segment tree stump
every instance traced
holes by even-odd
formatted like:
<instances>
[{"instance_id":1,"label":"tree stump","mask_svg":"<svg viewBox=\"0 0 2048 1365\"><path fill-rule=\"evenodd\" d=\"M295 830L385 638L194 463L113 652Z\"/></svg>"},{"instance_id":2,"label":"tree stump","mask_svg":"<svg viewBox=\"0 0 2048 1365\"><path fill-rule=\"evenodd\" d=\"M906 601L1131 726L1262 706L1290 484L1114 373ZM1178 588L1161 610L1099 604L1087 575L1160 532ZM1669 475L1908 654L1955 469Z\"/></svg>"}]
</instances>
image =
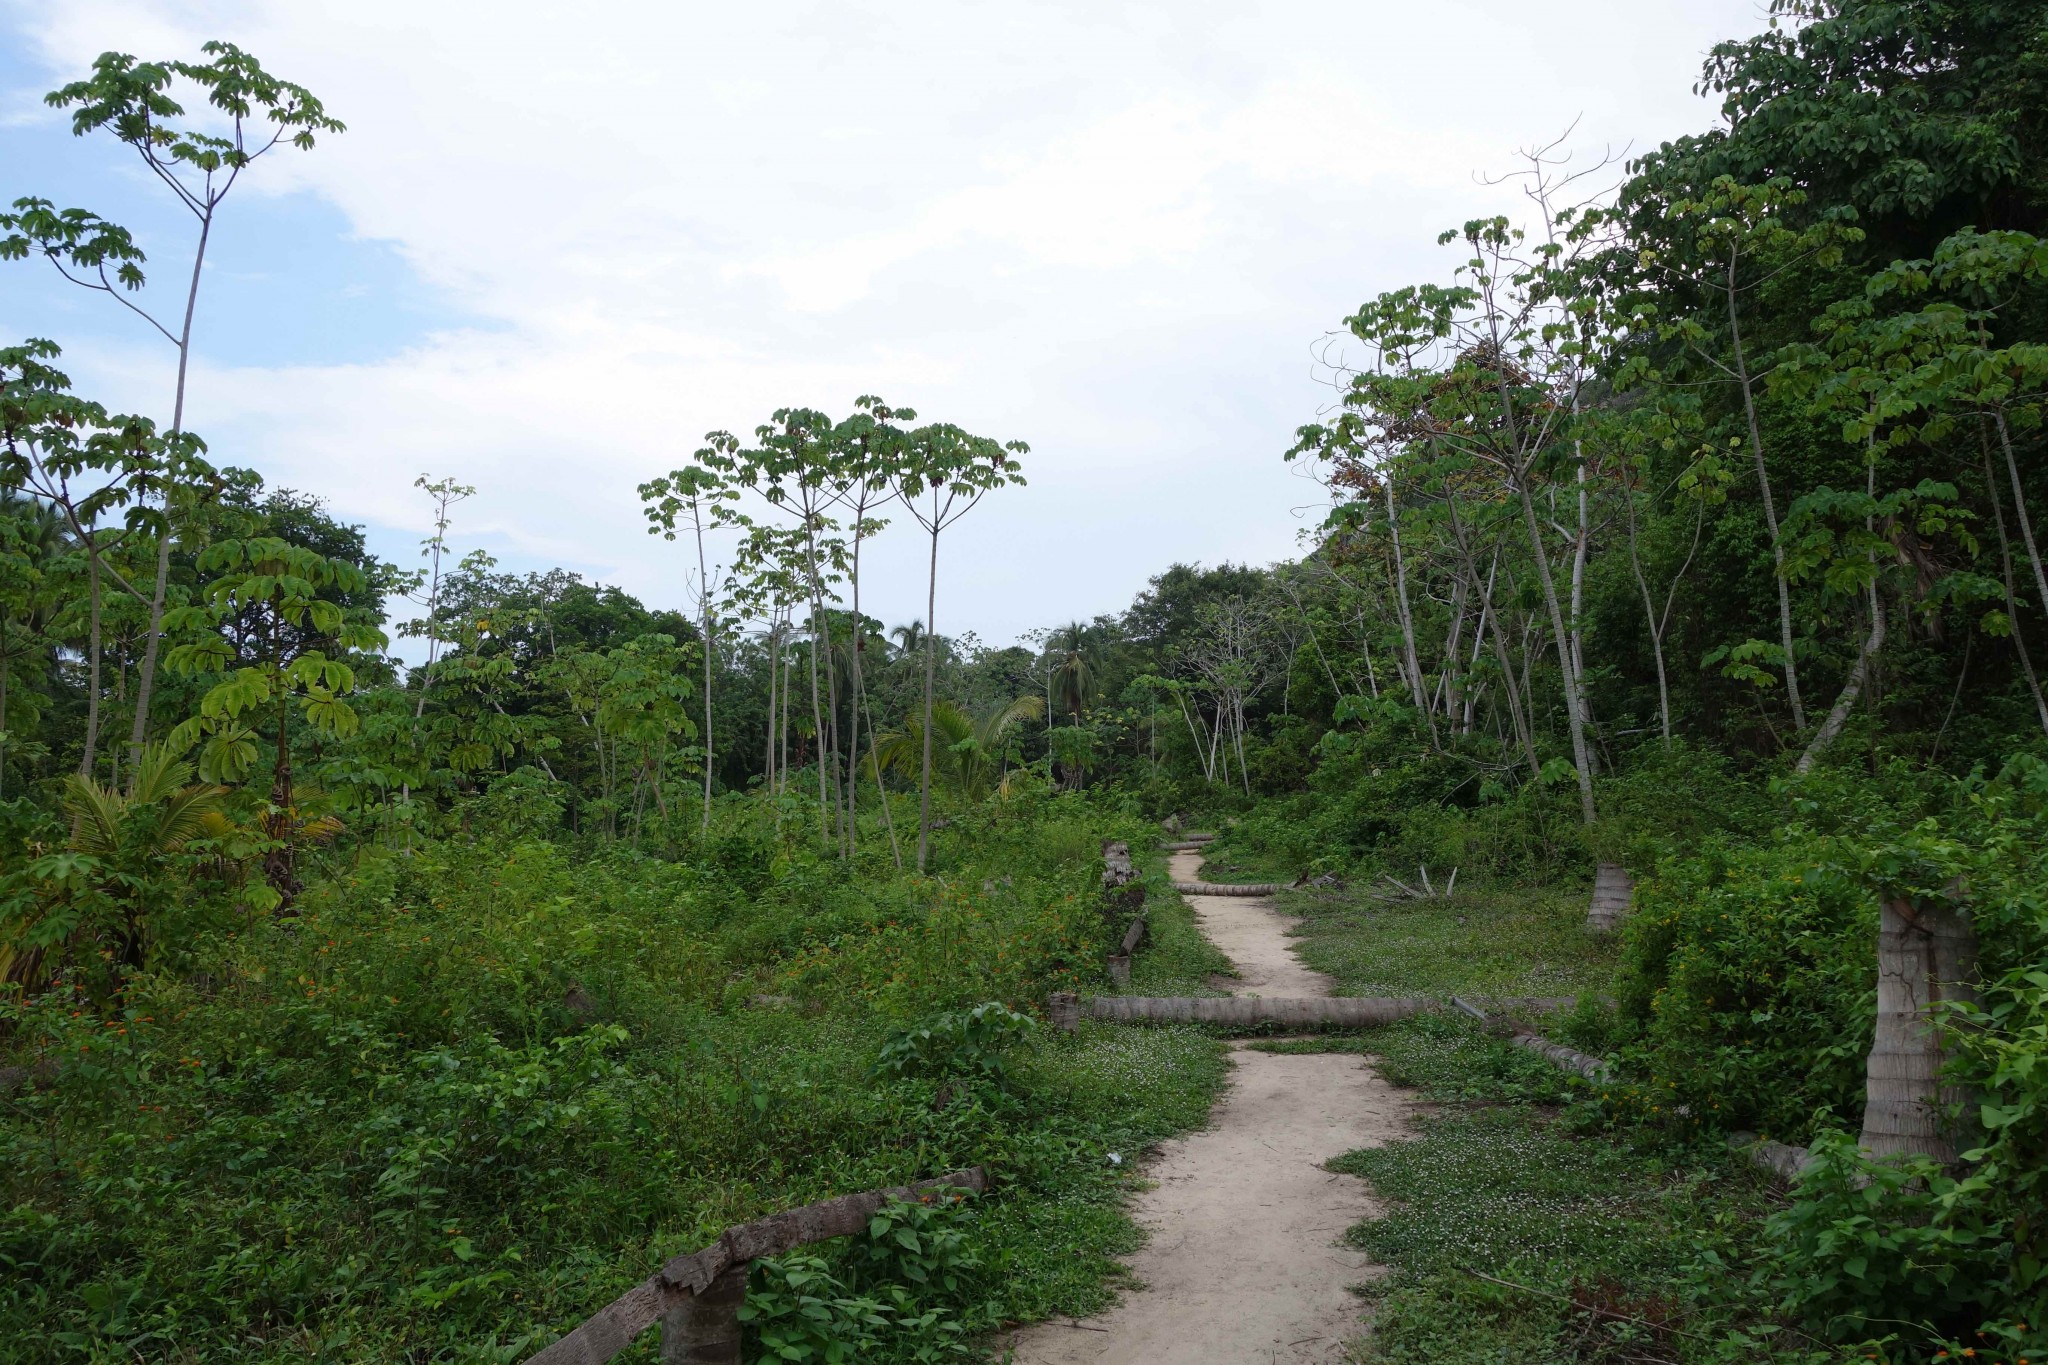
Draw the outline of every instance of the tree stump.
<instances>
[{"instance_id":1,"label":"tree stump","mask_svg":"<svg viewBox=\"0 0 2048 1365\"><path fill-rule=\"evenodd\" d=\"M1604 934L1616 931L1630 910L1633 888L1632 878L1619 864L1601 863L1597 868L1595 885L1587 919L1587 928L1590 932Z\"/></svg>"},{"instance_id":2,"label":"tree stump","mask_svg":"<svg viewBox=\"0 0 2048 1365\"><path fill-rule=\"evenodd\" d=\"M1077 1031L1080 1015L1079 996L1073 992L1054 992L1048 999L1047 1018L1053 1028L1066 1032Z\"/></svg>"}]
</instances>

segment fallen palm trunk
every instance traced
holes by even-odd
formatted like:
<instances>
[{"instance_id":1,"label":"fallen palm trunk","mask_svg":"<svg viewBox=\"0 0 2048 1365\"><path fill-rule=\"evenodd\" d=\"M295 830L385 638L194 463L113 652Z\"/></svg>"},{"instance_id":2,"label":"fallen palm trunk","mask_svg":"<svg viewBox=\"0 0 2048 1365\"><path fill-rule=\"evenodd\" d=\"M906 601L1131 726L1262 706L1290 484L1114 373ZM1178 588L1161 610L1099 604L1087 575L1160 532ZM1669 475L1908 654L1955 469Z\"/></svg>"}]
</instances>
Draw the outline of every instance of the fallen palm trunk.
<instances>
[{"instance_id":1,"label":"fallen palm trunk","mask_svg":"<svg viewBox=\"0 0 2048 1365\"><path fill-rule=\"evenodd\" d=\"M1612 1078L1608 1063L1560 1044L1553 1043L1533 1033L1519 1032L1510 1041L1515 1045L1537 1052L1562 1069L1576 1073L1591 1081L1604 1084Z\"/></svg>"},{"instance_id":2,"label":"fallen palm trunk","mask_svg":"<svg viewBox=\"0 0 2048 1365\"><path fill-rule=\"evenodd\" d=\"M1604 1060L1552 1042L1511 1020L1502 1019L1502 1023L1513 1029L1510 1043L1538 1053L1561 1069L1573 1072L1595 1083L1605 1084L1613 1078L1609 1064ZM1458 1008L1483 1024L1490 1022L1488 1015L1471 1003L1454 995L1451 1002Z\"/></svg>"},{"instance_id":3,"label":"fallen palm trunk","mask_svg":"<svg viewBox=\"0 0 2048 1365\"><path fill-rule=\"evenodd\" d=\"M1754 1164L1770 1172L1787 1184L1794 1183L1812 1160L1809 1149L1772 1141L1760 1141L1754 1133L1739 1132L1729 1135L1727 1141L1731 1149L1745 1150Z\"/></svg>"},{"instance_id":4,"label":"fallen palm trunk","mask_svg":"<svg viewBox=\"0 0 2048 1365\"><path fill-rule=\"evenodd\" d=\"M1085 1000L1066 992L1053 994L1048 1001L1048 1018L1055 1027L1071 1032L1082 1018L1131 1023L1200 1023L1239 1027L1271 1025L1306 1028L1357 1028L1381 1026L1441 1008L1437 1002L1428 999L1343 997L1291 998L1230 997L1217 998L1096 996Z\"/></svg>"},{"instance_id":5,"label":"fallen palm trunk","mask_svg":"<svg viewBox=\"0 0 2048 1365\"><path fill-rule=\"evenodd\" d=\"M1175 852L1194 851L1204 848L1206 841L1190 840L1184 840L1175 842L1165 842L1159 845L1160 851Z\"/></svg>"},{"instance_id":6,"label":"fallen palm trunk","mask_svg":"<svg viewBox=\"0 0 2048 1365\"><path fill-rule=\"evenodd\" d=\"M1289 884L1276 883L1264 884L1221 884L1196 881L1188 882L1176 881L1171 884L1177 892L1190 895L1258 897L1269 896L1291 889Z\"/></svg>"},{"instance_id":7,"label":"fallen palm trunk","mask_svg":"<svg viewBox=\"0 0 2048 1365\"><path fill-rule=\"evenodd\" d=\"M727 1229L712 1246L670 1259L661 1270L528 1360L526 1365L602 1365L624 1350L652 1323L667 1317L663 1360L701 1365L740 1361L738 1313L743 1297L748 1264L756 1258L783 1254L800 1246L856 1233L866 1227L870 1218L892 1200L917 1201L960 1192L979 1193L987 1188L986 1171L979 1167L954 1172L913 1186L869 1191L813 1204Z\"/></svg>"}]
</instances>

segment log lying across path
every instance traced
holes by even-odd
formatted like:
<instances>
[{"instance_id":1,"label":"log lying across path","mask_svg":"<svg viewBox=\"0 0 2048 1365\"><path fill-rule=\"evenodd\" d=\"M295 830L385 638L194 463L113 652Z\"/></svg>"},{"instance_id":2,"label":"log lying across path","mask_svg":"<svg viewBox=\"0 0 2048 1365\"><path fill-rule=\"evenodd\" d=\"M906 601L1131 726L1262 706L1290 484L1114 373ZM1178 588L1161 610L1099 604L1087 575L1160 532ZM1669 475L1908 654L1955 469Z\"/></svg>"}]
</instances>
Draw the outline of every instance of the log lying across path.
<instances>
[{"instance_id":1,"label":"log lying across path","mask_svg":"<svg viewBox=\"0 0 2048 1365\"><path fill-rule=\"evenodd\" d=\"M1413 998L1354 998L1332 997L1298 998L1225 997L1216 998L1095 996L1084 1001L1073 993L1054 993L1048 1001L1048 1018L1054 1026L1071 1032L1083 1018L1130 1023L1204 1023L1238 1027L1273 1025L1304 1028L1352 1028L1380 1026L1441 1008L1436 1001Z\"/></svg>"},{"instance_id":2,"label":"log lying across path","mask_svg":"<svg viewBox=\"0 0 2048 1365\"><path fill-rule=\"evenodd\" d=\"M1171 884L1177 892L1194 895L1258 897L1269 896L1291 889L1291 884L1281 883L1257 884L1223 884L1198 881L1176 881Z\"/></svg>"},{"instance_id":3,"label":"log lying across path","mask_svg":"<svg viewBox=\"0 0 2048 1365\"><path fill-rule=\"evenodd\" d=\"M671 1259L656 1274L526 1361L526 1365L605 1365L657 1320L664 1319L663 1365L737 1365L741 1358L738 1311L743 1302L748 1265L754 1259L782 1254L800 1246L860 1232L875 1213L894 1200L911 1201L986 1190L988 1181L983 1167L956 1171L912 1186L868 1191L806 1206L726 1229L712 1246Z\"/></svg>"}]
</instances>

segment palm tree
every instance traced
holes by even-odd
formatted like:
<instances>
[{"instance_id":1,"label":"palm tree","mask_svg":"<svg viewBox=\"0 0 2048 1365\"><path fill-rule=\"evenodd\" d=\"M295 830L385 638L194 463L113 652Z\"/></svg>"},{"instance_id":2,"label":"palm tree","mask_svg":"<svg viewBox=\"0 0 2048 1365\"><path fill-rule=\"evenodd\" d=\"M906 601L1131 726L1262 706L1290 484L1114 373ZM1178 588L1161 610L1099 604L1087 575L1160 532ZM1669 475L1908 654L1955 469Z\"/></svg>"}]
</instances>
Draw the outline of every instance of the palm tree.
<instances>
[{"instance_id":1,"label":"palm tree","mask_svg":"<svg viewBox=\"0 0 2048 1365\"><path fill-rule=\"evenodd\" d=\"M32 994L48 984L53 951L61 961L89 965L104 957L124 976L145 968L160 914L181 891L169 875L168 859L196 840L230 830L218 807L223 787L193 783L194 769L165 745L146 748L127 792L75 775L68 780L63 805L72 823L66 850L37 860L25 869L29 892L8 922L0 926L0 977Z\"/></svg>"},{"instance_id":2,"label":"palm tree","mask_svg":"<svg viewBox=\"0 0 2048 1365\"><path fill-rule=\"evenodd\" d=\"M972 802L984 799L997 784L1010 732L1020 723L1043 716L1043 699L1031 694L974 716L954 702L939 700L932 705L932 769L955 793ZM883 765L908 775L919 774L926 745L921 715L911 713L901 729L879 736L876 749Z\"/></svg>"},{"instance_id":3,"label":"palm tree","mask_svg":"<svg viewBox=\"0 0 2048 1365\"><path fill-rule=\"evenodd\" d=\"M1048 682L1049 704L1070 717L1070 724L1078 725L1080 713L1094 697L1099 673L1094 642L1089 627L1079 622L1073 622L1055 632L1048 642Z\"/></svg>"},{"instance_id":4,"label":"palm tree","mask_svg":"<svg viewBox=\"0 0 2048 1365\"><path fill-rule=\"evenodd\" d=\"M913 620L893 628L888 633L896 642L900 656L911 656L921 652L924 646L925 634L921 621Z\"/></svg>"}]
</instances>

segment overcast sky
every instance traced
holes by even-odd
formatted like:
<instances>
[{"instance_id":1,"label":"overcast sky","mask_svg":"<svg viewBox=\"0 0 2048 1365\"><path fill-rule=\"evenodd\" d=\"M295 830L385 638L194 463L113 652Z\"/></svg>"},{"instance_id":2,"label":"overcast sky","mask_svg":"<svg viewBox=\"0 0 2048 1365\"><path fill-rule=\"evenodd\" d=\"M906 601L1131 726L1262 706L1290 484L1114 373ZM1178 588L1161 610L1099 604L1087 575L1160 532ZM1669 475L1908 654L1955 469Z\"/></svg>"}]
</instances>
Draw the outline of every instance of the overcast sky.
<instances>
[{"instance_id":1,"label":"overcast sky","mask_svg":"<svg viewBox=\"0 0 2048 1365\"><path fill-rule=\"evenodd\" d=\"M323 497L386 557L412 564L428 519L420 473L476 484L452 536L518 570L562 565L668 606L683 598L680 551L646 535L635 485L686 460L707 429L749 431L781 405L845 413L863 392L1031 449L1027 486L992 498L943 543L938 627L1001 643L1034 626L1118 609L1170 562L1270 561L1290 555L1320 496L1280 455L1330 396L1311 361L1317 341L1375 292L1446 274L1454 261L1436 233L1473 216L1517 209L1511 190L1484 182L1577 121L1571 144L1587 157L1708 127L1714 109L1691 90L1710 45L1763 27L1755 0L1344 0L1338 3L618 3L569 6L521 0L301 0L285 3L0 0L0 200L33 193L130 223L153 258L148 302L174 311L192 233L127 152L104 137L77 140L39 97L109 48L167 59L225 37L320 95L349 132L258 163L224 208L200 303L190 417L216 458ZM43 266L0 266L0 336L48 335L91 396L167 419L175 355L105 299L62 286ZM923 614L922 549L906 521L884 535L864 604L892 625Z\"/></svg>"}]
</instances>

